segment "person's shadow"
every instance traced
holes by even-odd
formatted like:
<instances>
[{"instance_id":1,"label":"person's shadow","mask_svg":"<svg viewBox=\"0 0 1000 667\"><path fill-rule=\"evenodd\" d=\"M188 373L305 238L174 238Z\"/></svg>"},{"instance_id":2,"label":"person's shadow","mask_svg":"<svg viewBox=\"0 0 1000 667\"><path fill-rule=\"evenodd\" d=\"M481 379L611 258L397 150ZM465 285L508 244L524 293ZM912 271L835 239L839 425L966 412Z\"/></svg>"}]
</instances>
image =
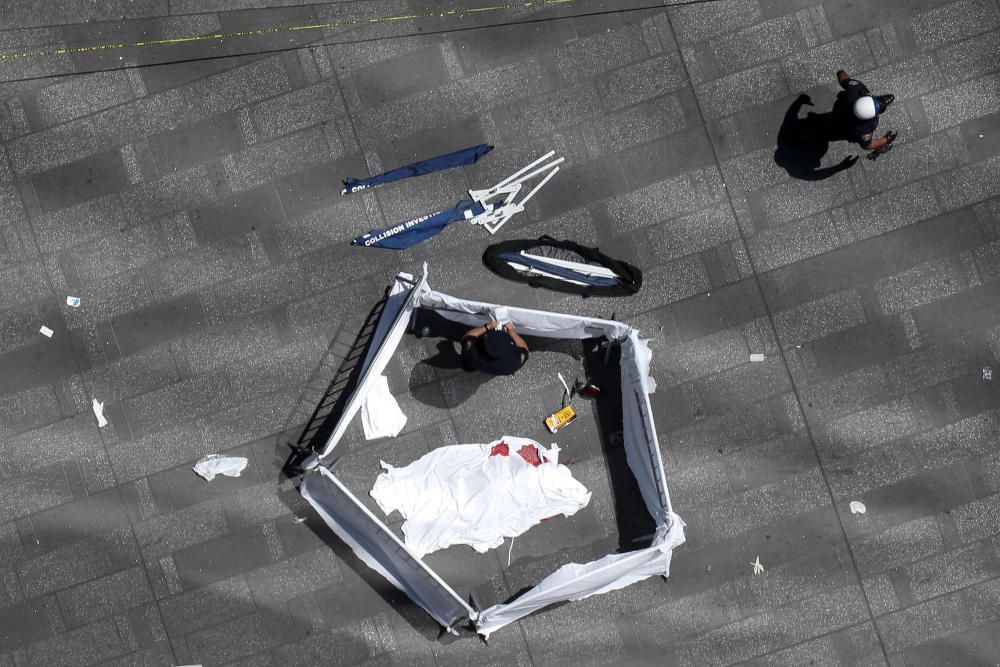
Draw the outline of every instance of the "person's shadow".
<instances>
[{"instance_id":1,"label":"person's shadow","mask_svg":"<svg viewBox=\"0 0 1000 667\"><path fill-rule=\"evenodd\" d=\"M803 118L798 117L803 105L813 106L809 95L802 94L792 104L786 112L778 134L774 159L776 163L787 171L789 175L796 179L812 181L822 180L851 167L857 160L857 156L849 156L837 164L829 167L821 168L821 160L826 153L830 142L844 139L837 130L831 112L820 114L810 112Z\"/></svg>"}]
</instances>

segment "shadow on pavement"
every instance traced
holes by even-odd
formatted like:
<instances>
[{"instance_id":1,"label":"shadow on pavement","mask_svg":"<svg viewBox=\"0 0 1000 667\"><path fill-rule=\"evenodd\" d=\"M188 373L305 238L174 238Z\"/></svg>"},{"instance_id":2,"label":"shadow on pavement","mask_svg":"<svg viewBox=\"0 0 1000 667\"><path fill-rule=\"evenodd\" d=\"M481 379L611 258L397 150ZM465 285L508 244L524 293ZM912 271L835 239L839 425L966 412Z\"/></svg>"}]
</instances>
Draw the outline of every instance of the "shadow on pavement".
<instances>
[{"instance_id":1,"label":"shadow on pavement","mask_svg":"<svg viewBox=\"0 0 1000 667\"><path fill-rule=\"evenodd\" d=\"M802 94L792 104L786 112L777 136L777 145L774 155L775 163L785 169L791 177L801 180L816 181L825 179L849 168L857 161L857 156L849 156L837 164L829 167L821 168L821 161L828 150L830 142L842 140L834 125L831 111L820 115L809 111L804 119L799 117L802 107L813 104L808 95Z\"/></svg>"}]
</instances>

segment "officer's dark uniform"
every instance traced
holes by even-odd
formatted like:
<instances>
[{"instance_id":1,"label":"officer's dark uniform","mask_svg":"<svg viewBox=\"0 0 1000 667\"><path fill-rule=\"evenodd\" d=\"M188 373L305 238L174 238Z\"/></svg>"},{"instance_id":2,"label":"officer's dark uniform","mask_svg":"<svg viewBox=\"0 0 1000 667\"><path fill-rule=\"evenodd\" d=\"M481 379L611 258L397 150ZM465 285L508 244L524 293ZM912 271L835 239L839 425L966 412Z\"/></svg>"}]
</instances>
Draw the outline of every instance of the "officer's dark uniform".
<instances>
[{"instance_id":1,"label":"officer's dark uniform","mask_svg":"<svg viewBox=\"0 0 1000 667\"><path fill-rule=\"evenodd\" d=\"M845 90L838 95L833 108L834 120L844 139L858 144L863 148L867 149L874 136L878 123L878 115L868 120L863 120L857 117L854 112L855 102L860 98L872 95L863 82L853 79L848 79L840 84Z\"/></svg>"}]
</instances>

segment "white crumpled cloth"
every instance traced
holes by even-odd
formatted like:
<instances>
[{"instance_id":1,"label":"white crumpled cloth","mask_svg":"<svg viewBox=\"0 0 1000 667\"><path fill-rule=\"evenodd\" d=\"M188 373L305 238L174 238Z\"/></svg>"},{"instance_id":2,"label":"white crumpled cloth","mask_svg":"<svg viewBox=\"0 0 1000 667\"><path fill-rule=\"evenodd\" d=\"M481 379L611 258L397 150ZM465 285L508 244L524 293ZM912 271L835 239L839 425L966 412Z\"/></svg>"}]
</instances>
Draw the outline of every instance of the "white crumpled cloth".
<instances>
[{"instance_id":1,"label":"white crumpled cloth","mask_svg":"<svg viewBox=\"0 0 1000 667\"><path fill-rule=\"evenodd\" d=\"M373 383L367 394L361 409L361 416L365 437L369 440L384 437L394 437L400 433L407 422L407 418L400 408L395 398L388 387L388 379L384 375L377 378Z\"/></svg>"},{"instance_id":2,"label":"white crumpled cloth","mask_svg":"<svg viewBox=\"0 0 1000 667\"><path fill-rule=\"evenodd\" d=\"M196 473L208 481L212 481L216 475L223 475L233 477L239 477L241 473L248 465L248 459L244 457L231 457L214 454L203 457L192 467Z\"/></svg>"},{"instance_id":3,"label":"white crumpled cloth","mask_svg":"<svg viewBox=\"0 0 1000 667\"><path fill-rule=\"evenodd\" d=\"M418 557L457 544L468 544L481 553L501 545L506 537L516 537L546 518L561 514L569 517L588 504L592 493L572 477L569 469L557 461L558 447L547 450L531 439L507 436L486 444L465 444L440 447L403 468L397 468L382 462L385 472L379 475L370 493L386 515L398 510L405 519L402 529L406 544ZM545 461L535 466L517 453L525 446L534 447ZM490 455L495 446L506 444L509 455Z\"/></svg>"}]
</instances>

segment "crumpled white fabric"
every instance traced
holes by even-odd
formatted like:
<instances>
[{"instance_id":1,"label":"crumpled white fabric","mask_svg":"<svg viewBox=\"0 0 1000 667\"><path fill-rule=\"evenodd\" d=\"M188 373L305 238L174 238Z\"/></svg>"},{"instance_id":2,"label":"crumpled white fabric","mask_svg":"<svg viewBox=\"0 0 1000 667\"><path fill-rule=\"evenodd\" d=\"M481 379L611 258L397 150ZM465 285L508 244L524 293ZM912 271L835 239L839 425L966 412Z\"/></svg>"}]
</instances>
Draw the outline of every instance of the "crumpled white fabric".
<instances>
[{"instance_id":1,"label":"crumpled white fabric","mask_svg":"<svg viewBox=\"0 0 1000 667\"><path fill-rule=\"evenodd\" d=\"M239 477L241 473L248 465L248 459L244 457L229 457L216 454L212 454L204 457L197 462L193 468L196 473L208 481L212 481L216 475L223 475L233 477Z\"/></svg>"},{"instance_id":2,"label":"crumpled white fabric","mask_svg":"<svg viewBox=\"0 0 1000 667\"><path fill-rule=\"evenodd\" d=\"M400 433L407 422L407 418L400 408L395 398L388 387L388 378L383 375L374 380L372 385L368 392L361 409L361 416L365 437L369 440L384 437L394 437Z\"/></svg>"},{"instance_id":3,"label":"crumpled white fabric","mask_svg":"<svg viewBox=\"0 0 1000 667\"><path fill-rule=\"evenodd\" d=\"M506 537L517 537L545 518L560 514L570 516L589 503L591 493L573 477L569 469L557 462L558 447L547 451L534 440L508 436L486 444L465 444L440 447L401 469L382 462L385 472L379 475L370 493L386 515L398 510L405 519L402 529L406 544L418 557L457 544L468 544L481 553L501 545ZM525 445L534 446L542 457L548 460L535 467L516 453ZM490 456L494 446L502 443L508 444L509 456Z\"/></svg>"}]
</instances>

